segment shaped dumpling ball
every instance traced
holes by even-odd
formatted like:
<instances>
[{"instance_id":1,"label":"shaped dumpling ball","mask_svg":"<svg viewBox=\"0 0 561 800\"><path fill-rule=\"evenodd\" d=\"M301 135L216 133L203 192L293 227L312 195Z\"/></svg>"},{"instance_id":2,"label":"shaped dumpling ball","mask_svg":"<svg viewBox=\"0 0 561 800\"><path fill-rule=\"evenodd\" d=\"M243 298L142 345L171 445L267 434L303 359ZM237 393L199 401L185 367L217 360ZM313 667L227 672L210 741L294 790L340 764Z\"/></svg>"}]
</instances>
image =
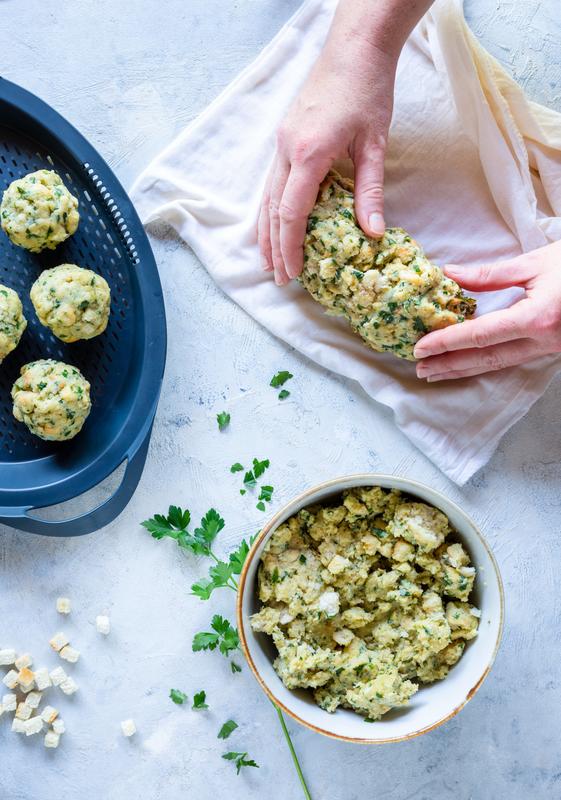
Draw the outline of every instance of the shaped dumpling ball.
<instances>
[{"instance_id":1,"label":"shaped dumpling ball","mask_svg":"<svg viewBox=\"0 0 561 800\"><path fill-rule=\"evenodd\" d=\"M53 360L47 359L28 363L21 368L21 374L12 387L13 413L17 420L26 424L30 432L45 440L62 441L72 439L81 429L91 410L90 391L90 384L76 367Z\"/></svg>"},{"instance_id":2,"label":"shaped dumpling ball","mask_svg":"<svg viewBox=\"0 0 561 800\"><path fill-rule=\"evenodd\" d=\"M76 231L79 222L78 201L68 190L57 172L46 170L38 170L12 182L4 192L0 208L0 217L2 228L14 244L33 252L39 252L45 249L54 249Z\"/></svg>"},{"instance_id":3,"label":"shaped dumpling ball","mask_svg":"<svg viewBox=\"0 0 561 800\"><path fill-rule=\"evenodd\" d=\"M90 339L102 333L107 325L110 309L110 288L103 277L90 270L79 267L73 264L63 264L54 268L45 270L33 284L30 296L41 324L52 330L53 334L63 341L68 343L83 339Z\"/></svg>"},{"instance_id":4,"label":"shaped dumpling ball","mask_svg":"<svg viewBox=\"0 0 561 800\"><path fill-rule=\"evenodd\" d=\"M21 302L17 293L13 290L0 284L0 363L11 352L16 348L27 325L27 322L24 316Z\"/></svg>"}]
</instances>

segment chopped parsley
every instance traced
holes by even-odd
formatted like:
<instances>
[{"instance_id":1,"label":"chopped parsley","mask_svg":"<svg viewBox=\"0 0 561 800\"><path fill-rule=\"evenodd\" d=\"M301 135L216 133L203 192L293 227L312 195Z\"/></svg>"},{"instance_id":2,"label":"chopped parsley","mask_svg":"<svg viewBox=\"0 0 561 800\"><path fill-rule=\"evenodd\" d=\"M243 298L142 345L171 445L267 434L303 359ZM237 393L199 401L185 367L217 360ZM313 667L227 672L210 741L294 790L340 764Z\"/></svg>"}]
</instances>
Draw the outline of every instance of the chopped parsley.
<instances>
[{"instance_id":1,"label":"chopped parsley","mask_svg":"<svg viewBox=\"0 0 561 800\"><path fill-rule=\"evenodd\" d=\"M221 431L226 428L229 424L232 416L228 413L223 411L217 414L217 421L220 432Z\"/></svg>"},{"instance_id":2,"label":"chopped parsley","mask_svg":"<svg viewBox=\"0 0 561 800\"><path fill-rule=\"evenodd\" d=\"M223 724L216 738L223 739L227 739L233 732L238 726L236 722L232 720L229 720Z\"/></svg>"},{"instance_id":3,"label":"chopped parsley","mask_svg":"<svg viewBox=\"0 0 561 800\"><path fill-rule=\"evenodd\" d=\"M176 689L171 689L169 696L173 702L179 705L184 704L188 700L188 696L180 690Z\"/></svg>"},{"instance_id":4,"label":"chopped parsley","mask_svg":"<svg viewBox=\"0 0 561 800\"><path fill-rule=\"evenodd\" d=\"M202 690L194 695L192 709L195 710L199 710L208 709L209 707L206 701L206 691Z\"/></svg>"},{"instance_id":5,"label":"chopped parsley","mask_svg":"<svg viewBox=\"0 0 561 800\"><path fill-rule=\"evenodd\" d=\"M286 371L281 371L274 375L270 382L270 386L274 388L278 388L284 385L287 381L293 377L293 376L290 372L285 370Z\"/></svg>"}]
</instances>

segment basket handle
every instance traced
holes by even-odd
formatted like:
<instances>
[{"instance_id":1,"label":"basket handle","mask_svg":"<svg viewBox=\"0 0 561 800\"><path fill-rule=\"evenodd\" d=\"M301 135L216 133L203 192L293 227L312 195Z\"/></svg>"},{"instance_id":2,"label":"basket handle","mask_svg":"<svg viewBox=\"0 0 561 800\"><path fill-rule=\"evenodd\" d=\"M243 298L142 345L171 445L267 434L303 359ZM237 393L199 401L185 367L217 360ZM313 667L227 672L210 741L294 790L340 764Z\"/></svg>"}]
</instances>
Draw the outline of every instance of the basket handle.
<instances>
[{"instance_id":1,"label":"basket handle","mask_svg":"<svg viewBox=\"0 0 561 800\"><path fill-rule=\"evenodd\" d=\"M92 510L81 515L67 520L60 521L44 520L29 515L30 508L0 508L0 523L21 530L41 535L64 537L73 537L91 533L105 526L114 520L124 509L133 495L142 474L148 451L152 426L150 426L142 442L136 451L127 457L128 462L121 482L111 497Z\"/></svg>"}]
</instances>

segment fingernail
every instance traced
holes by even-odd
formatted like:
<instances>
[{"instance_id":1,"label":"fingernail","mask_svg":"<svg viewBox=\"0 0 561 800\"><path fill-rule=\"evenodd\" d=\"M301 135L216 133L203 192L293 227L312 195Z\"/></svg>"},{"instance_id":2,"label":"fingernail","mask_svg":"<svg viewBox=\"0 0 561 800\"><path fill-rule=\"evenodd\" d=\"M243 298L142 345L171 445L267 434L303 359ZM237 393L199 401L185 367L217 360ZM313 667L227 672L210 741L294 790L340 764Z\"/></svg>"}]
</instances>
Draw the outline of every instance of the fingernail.
<instances>
[{"instance_id":1,"label":"fingernail","mask_svg":"<svg viewBox=\"0 0 561 800\"><path fill-rule=\"evenodd\" d=\"M384 235L385 229L385 224L383 216L379 212L375 212L370 215L368 221L370 231L375 235L380 236Z\"/></svg>"},{"instance_id":2,"label":"fingernail","mask_svg":"<svg viewBox=\"0 0 561 800\"><path fill-rule=\"evenodd\" d=\"M429 354L428 350L418 345L414 348L414 357L420 359L424 358L425 357Z\"/></svg>"},{"instance_id":3,"label":"fingernail","mask_svg":"<svg viewBox=\"0 0 561 800\"><path fill-rule=\"evenodd\" d=\"M265 256L261 256L261 265L263 270L266 271L271 271L272 268Z\"/></svg>"},{"instance_id":4,"label":"fingernail","mask_svg":"<svg viewBox=\"0 0 561 800\"><path fill-rule=\"evenodd\" d=\"M446 376L441 374L437 374L439 375L429 375L426 379L428 383L436 382L445 379Z\"/></svg>"}]
</instances>

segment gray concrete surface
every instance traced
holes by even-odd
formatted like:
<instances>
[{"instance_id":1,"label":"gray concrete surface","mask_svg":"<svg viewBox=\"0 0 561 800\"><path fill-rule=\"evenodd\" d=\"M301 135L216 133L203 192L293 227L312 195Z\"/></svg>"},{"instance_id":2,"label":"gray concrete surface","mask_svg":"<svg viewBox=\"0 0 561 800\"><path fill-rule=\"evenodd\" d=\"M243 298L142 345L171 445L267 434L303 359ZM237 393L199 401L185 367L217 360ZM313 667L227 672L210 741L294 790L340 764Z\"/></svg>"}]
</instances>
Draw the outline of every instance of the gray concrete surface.
<instances>
[{"instance_id":1,"label":"gray concrete surface","mask_svg":"<svg viewBox=\"0 0 561 800\"><path fill-rule=\"evenodd\" d=\"M314 366L272 338L220 293L186 247L162 230L153 242L165 290L169 322L169 361L148 464L137 493L121 518L104 530L84 539L56 541L0 529L0 645L34 653L37 662L55 665L46 640L59 628L67 629L83 658L73 671L82 690L59 704L69 730L58 752L45 751L40 741L14 735L0 718L0 799L5 800L53 800L60 797L99 800L216 798L294 800L301 796L284 742L270 706L246 669L232 677L226 661L214 653L192 654L191 635L207 625L213 612L233 613L228 593L205 605L189 595L189 586L206 568L167 542L154 542L139 526L140 520L174 502L190 507L196 519L214 504L228 522L219 544L221 553L258 528L263 516L247 498L241 498L229 464L269 456L275 508L302 488L334 475L361 470L399 472L443 489L470 512L486 532L504 575L507 600L506 634L495 668L474 701L456 718L431 734L404 744L372 748L341 744L290 726L315 800L519 800L561 798L558 710L561 702L561 668L558 657L561 614L559 492L561 478L559 424L561 382L556 380L542 400L505 437L492 461L461 490L449 483L393 426L390 412L372 404L356 387ZM3 0L0 33L3 75L38 93L75 123L102 153L125 184L246 65L299 5L298 0L183 0L63 1L57 4ZM475 33L536 98L561 110L561 12L557 0L468 0L467 15ZM206 688L210 711L197 713L173 705L167 695L172 686L190 693ZM261 768L239 776L220 756L226 749L247 750ZM281 405L267 383L277 369L292 370L291 397ZM113 632L106 641L94 633L93 618L105 609L112 615ZM70 595L75 609L66 624L53 610L56 596ZM224 746L215 736L221 724L232 717L241 727ZM119 721L131 715L139 733L131 742L120 735ZM225 408L233 414L230 429L219 434L214 415Z\"/></svg>"}]
</instances>

